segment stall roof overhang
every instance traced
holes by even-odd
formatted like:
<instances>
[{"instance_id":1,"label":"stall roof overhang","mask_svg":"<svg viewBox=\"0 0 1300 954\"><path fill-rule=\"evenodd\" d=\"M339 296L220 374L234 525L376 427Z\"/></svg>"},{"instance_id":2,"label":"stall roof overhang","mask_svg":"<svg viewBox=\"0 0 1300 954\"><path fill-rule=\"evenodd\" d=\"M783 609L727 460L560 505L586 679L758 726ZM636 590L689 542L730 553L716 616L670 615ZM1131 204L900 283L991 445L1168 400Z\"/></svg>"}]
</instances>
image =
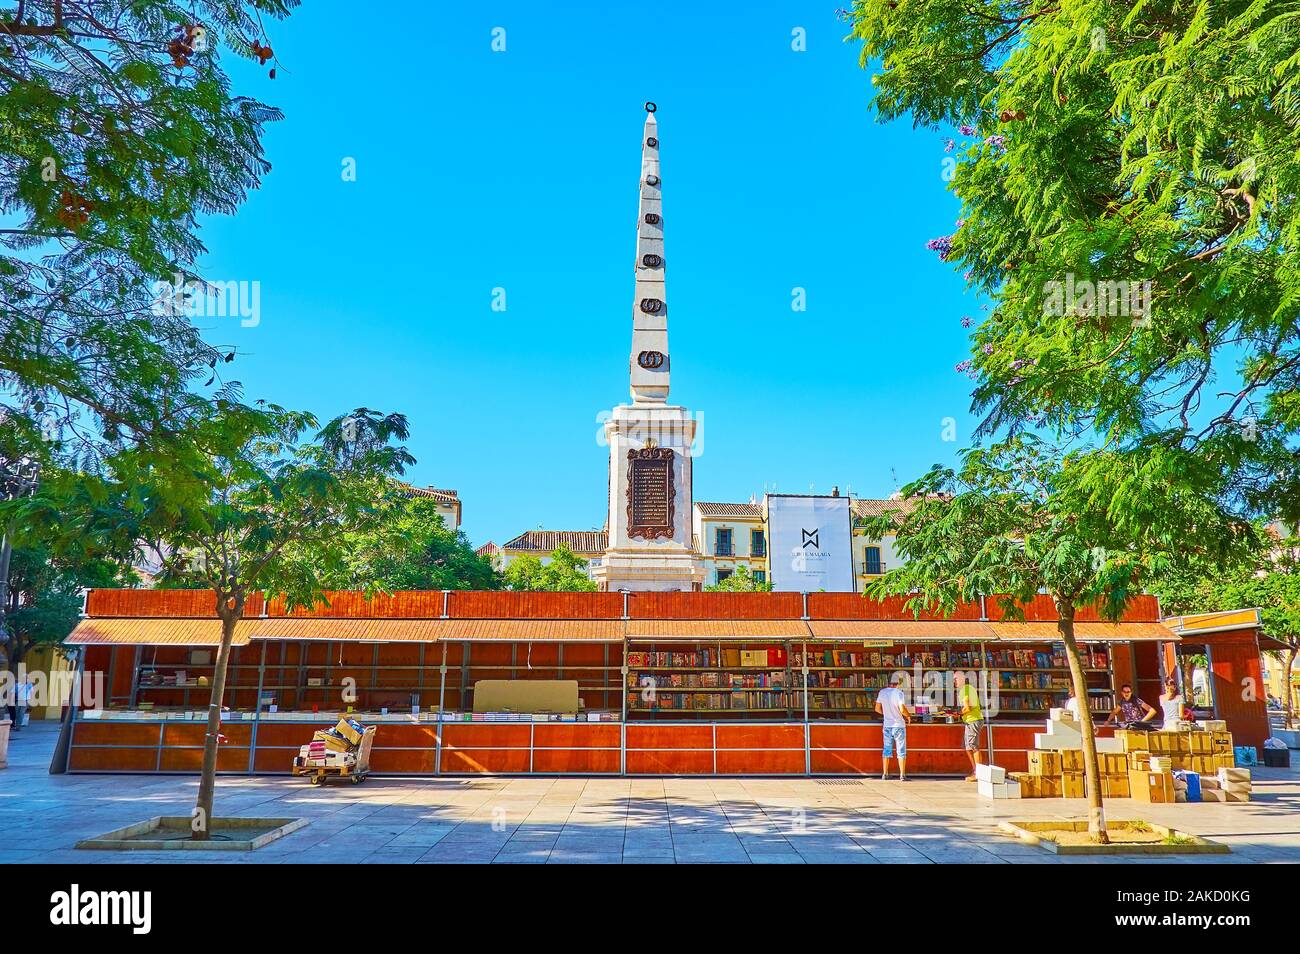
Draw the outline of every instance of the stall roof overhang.
<instances>
[{"instance_id":1,"label":"stall roof overhang","mask_svg":"<svg viewBox=\"0 0 1300 954\"><path fill-rule=\"evenodd\" d=\"M810 635L807 623L799 619L714 620L702 619L634 619L626 622L626 635L629 640L680 640L716 639L739 640L805 639Z\"/></svg>"},{"instance_id":2,"label":"stall roof overhang","mask_svg":"<svg viewBox=\"0 0 1300 954\"><path fill-rule=\"evenodd\" d=\"M246 646L251 642L314 641L388 643L485 642L587 642L728 640L733 641L820 640L914 642L1054 642L1060 640L1055 622L1011 622L899 620L705 619L666 620L662 619L603 620L593 619L383 619L291 618L249 618L237 622L232 646ZM91 618L83 620L65 642L69 645L219 646L222 622L215 619L155 618ZM1178 640L1180 634L1159 623L1120 623L1076 622L1075 635L1083 641Z\"/></svg>"},{"instance_id":3,"label":"stall roof overhang","mask_svg":"<svg viewBox=\"0 0 1300 954\"><path fill-rule=\"evenodd\" d=\"M221 645L221 621L216 619L102 618L83 619L66 639L64 644L73 646L130 645L200 647L215 647ZM247 629L241 632L238 623L232 645L242 646L248 643Z\"/></svg>"}]
</instances>

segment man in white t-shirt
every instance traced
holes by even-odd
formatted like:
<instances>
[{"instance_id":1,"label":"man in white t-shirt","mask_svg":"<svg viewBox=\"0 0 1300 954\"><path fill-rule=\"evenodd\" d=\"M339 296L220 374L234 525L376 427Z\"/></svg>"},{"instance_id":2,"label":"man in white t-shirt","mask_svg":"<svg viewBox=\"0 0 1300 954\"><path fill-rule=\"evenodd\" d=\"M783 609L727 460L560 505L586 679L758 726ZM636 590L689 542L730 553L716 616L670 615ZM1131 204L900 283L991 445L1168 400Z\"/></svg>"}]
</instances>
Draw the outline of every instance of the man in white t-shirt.
<instances>
[{"instance_id":1,"label":"man in white t-shirt","mask_svg":"<svg viewBox=\"0 0 1300 954\"><path fill-rule=\"evenodd\" d=\"M900 687L904 681L903 673L896 673L892 676L890 686L878 692L874 710L883 716L883 769L882 780L888 779L890 763L896 748L899 767L899 781L906 781L906 726L910 723L911 713L907 705L904 693Z\"/></svg>"}]
</instances>

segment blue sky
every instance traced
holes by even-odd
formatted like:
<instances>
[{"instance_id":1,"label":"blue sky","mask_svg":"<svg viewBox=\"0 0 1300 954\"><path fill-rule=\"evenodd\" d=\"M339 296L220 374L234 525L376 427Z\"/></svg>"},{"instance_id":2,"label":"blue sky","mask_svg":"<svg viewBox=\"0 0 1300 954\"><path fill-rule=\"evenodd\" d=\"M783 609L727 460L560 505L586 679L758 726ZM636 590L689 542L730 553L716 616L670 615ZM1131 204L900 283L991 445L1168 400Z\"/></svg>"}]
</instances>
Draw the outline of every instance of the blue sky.
<instances>
[{"instance_id":1,"label":"blue sky","mask_svg":"<svg viewBox=\"0 0 1300 954\"><path fill-rule=\"evenodd\" d=\"M942 181L943 138L905 123L879 125L870 108L870 80L831 3L702 4L395 4L378 17L334 2L309 2L269 33L281 66L274 82L254 66L229 62L237 89L285 110L264 141L273 170L237 215L204 222L207 278L261 282L260 324L242 329L234 319L208 319L209 339L238 346L240 359L222 370L244 383L247 395L332 416L361 405L409 415L414 483L456 488L464 499L465 529L476 544L534 528L593 529L604 523L607 452L596 443L598 413L627 399L642 102L659 103L674 400L703 415L703 452L694 471L696 500L746 500L767 490L828 492L834 483L861 496L885 496L903 482L970 443L969 382L952 369L967 353L960 316L981 314L958 274L923 247L928 238L952 232L958 206ZM505 28L506 52L491 51L494 27ZM941 439L946 416L957 420L957 442ZM806 288L807 311L790 308L795 287ZM790 49L796 27L806 30L806 52ZM356 159L356 182L341 177L344 158ZM497 287L506 289L506 311L490 308Z\"/></svg>"}]
</instances>

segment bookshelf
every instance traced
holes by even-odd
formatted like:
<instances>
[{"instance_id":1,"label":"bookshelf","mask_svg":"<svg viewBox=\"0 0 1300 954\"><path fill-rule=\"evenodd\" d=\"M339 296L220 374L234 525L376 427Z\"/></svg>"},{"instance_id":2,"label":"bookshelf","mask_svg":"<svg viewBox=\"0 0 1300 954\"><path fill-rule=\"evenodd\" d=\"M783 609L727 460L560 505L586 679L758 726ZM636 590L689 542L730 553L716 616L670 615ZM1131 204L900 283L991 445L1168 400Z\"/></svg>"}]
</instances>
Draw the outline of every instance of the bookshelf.
<instances>
[{"instance_id":1,"label":"bookshelf","mask_svg":"<svg viewBox=\"0 0 1300 954\"><path fill-rule=\"evenodd\" d=\"M933 705L926 706L922 717L946 720L955 709L950 672L986 670L990 697L996 685L997 719L1041 719L1049 708L1065 704L1070 678L1063 646L1049 643L1010 647L952 643L864 646L861 641L717 643L661 643L628 641L627 716L629 721L749 717L802 720L805 709L803 666L807 663L807 716L813 720L874 721L876 695L899 669L918 677L923 690L929 688L926 673L943 672L947 680L932 689ZM1089 687L1089 705L1094 715L1106 715L1114 704L1111 649L1104 644L1082 644Z\"/></svg>"}]
</instances>

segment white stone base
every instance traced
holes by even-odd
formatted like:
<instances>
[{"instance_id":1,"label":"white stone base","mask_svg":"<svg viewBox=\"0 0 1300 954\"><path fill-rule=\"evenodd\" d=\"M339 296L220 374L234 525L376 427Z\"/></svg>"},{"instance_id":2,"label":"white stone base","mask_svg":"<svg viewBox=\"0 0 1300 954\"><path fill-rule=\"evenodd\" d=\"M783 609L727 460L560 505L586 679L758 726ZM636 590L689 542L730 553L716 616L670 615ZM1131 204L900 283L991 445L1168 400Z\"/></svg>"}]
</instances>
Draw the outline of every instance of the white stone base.
<instances>
[{"instance_id":1,"label":"white stone base","mask_svg":"<svg viewBox=\"0 0 1300 954\"><path fill-rule=\"evenodd\" d=\"M601 564L592 568L592 577L602 590L614 592L623 590L634 591L690 591L702 588L705 578L705 568L699 555L690 550L671 550L661 547L642 549L615 549L607 550Z\"/></svg>"}]
</instances>

